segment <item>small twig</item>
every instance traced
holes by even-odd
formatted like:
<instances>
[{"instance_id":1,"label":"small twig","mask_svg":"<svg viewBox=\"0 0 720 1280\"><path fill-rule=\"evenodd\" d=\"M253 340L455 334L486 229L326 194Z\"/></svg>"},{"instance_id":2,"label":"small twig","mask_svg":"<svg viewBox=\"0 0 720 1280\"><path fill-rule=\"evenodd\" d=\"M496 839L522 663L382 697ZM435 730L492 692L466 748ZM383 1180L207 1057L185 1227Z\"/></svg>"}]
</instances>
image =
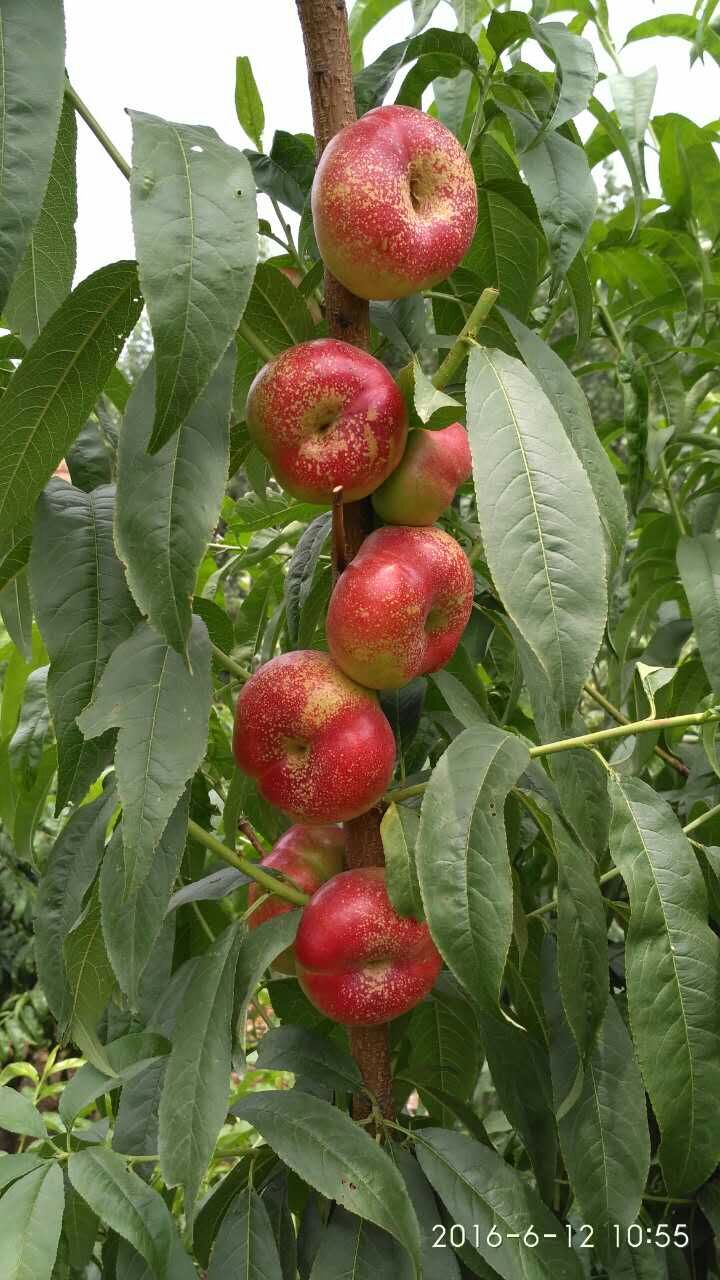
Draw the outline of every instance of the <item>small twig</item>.
<instances>
[{"instance_id":1,"label":"small twig","mask_svg":"<svg viewBox=\"0 0 720 1280\"><path fill-rule=\"evenodd\" d=\"M344 517L343 490L342 486L336 486L332 492L332 556L334 575L339 576L347 565L348 561Z\"/></svg>"},{"instance_id":2,"label":"small twig","mask_svg":"<svg viewBox=\"0 0 720 1280\"><path fill-rule=\"evenodd\" d=\"M259 855L261 859L265 857L268 851L264 848L258 836L249 820L244 817L239 817L237 825L239 830Z\"/></svg>"},{"instance_id":3,"label":"small twig","mask_svg":"<svg viewBox=\"0 0 720 1280\"><path fill-rule=\"evenodd\" d=\"M709 820L720 814L720 804L717 804L683 827L683 830L686 835L695 830Z\"/></svg>"},{"instance_id":4,"label":"small twig","mask_svg":"<svg viewBox=\"0 0 720 1280\"><path fill-rule=\"evenodd\" d=\"M485 288L474 307L454 344L432 378L433 386L440 391L449 383L468 355L468 348L483 323L487 318L499 295L497 288Z\"/></svg>"},{"instance_id":5,"label":"small twig","mask_svg":"<svg viewBox=\"0 0 720 1280\"><path fill-rule=\"evenodd\" d=\"M583 690L619 724L626 725L630 723L629 719L621 710L616 707L592 684L586 683ZM683 777L689 777L689 769L681 760L657 744L654 748L654 753Z\"/></svg>"},{"instance_id":6,"label":"small twig","mask_svg":"<svg viewBox=\"0 0 720 1280\"><path fill-rule=\"evenodd\" d=\"M192 839L212 852L224 861L257 882L268 892L284 899L297 906L304 906L309 900L309 895L301 891L286 878L281 879L271 874L253 862L235 853L212 833L206 831L190 818L188 825L188 832Z\"/></svg>"},{"instance_id":7,"label":"small twig","mask_svg":"<svg viewBox=\"0 0 720 1280\"><path fill-rule=\"evenodd\" d=\"M234 675L240 680L245 681L249 680L251 676L251 672L239 664L222 650L211 642L211 651L218 662L229 672Z\"/></svg>"},{"instance_id":8,"label":"small twig","mask_svg":"<svg viewBox=\"0 0 720 1280\"><path fill-rule=\"evenodd\" d=\"M275 354L269 346L258 336L245 319L241 319L237 331L247 344L254 349L259 356L267 362L271 361L275 358Z\"/></svg>"},{"instance_id":9,"label":"small twig","mask_svg":"<svg viewBox=\"0 0 720 1280\"><path fill-rule=\"evenodd\" d=\"M97 120L75 90L69 80L65 81L65 94L77 112L85 122L125 178L129 180L131 173L131 167L105 132Z\"/></svg>"}]
</instances>

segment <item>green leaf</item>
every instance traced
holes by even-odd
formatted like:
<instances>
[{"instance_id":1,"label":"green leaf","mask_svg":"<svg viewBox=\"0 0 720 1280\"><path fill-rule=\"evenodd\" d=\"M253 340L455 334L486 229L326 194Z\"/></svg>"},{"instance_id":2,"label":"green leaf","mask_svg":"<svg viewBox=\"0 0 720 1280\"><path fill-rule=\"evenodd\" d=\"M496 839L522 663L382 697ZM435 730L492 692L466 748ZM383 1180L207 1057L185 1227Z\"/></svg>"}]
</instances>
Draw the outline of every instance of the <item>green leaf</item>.
<instances>
[{"instance_id":1,"label":"green leaf","mask_svg":"<svg viewBox=\"0 0 720 1280\"><path fill-rule=\"evenodd\" d=\"M297 343L309 340L316 336L314 326L306 302L298 290L277 268L267 263L259 263L245 312L245 320L259 339L275 354Z\"/></svg>"},{"instance_id":2,"label":"green leaf","mask_svg":"<svg viewBox=\"0 0 720 1280\"><path fill-rule=\"evenodd\" d=\"M301 215L309 208L307 199L314 175L315 161L313 141L306 135L296 135L278 129L274 136L270 154L266 155L246 151L258 192L267 195ZM316 256L316 247L307 247L308 256ZM299 244L303 252L303 234L301 226Z\"/></svg>"},{"instance_id":3,"label":"green leaf","mask_svg":"<svg viewBox=\"0 0 720 1280\"><path fill-rule=\"evenodd\" d=\"M331 1218L320 1239L320 1244L312 1269L313 1280L412 1280L414 1270L410 1257L390 1234L339 1207L333 1209Z\"/></svg>"},{"instance_id":4,"label":"green leaf","mask_svg":"<svg viewBox=\"0 0 720 1280\"><path fill-rule=\"evenodd\" d=\"M597 205L597 193L583 149L559 133L539 135L521 155L520 163L534 198L547 240L554 273L557 277L565 275L581 247L592 223Z\"/></svg>"},{"instance_id":5,"label":"green leaf","mask_svg":"<svg viewBox=\"0 0 720 1280\"><path fill-rule=\"evenodd\" d=\"M74 108L66 97L63 103L50 175L41 210L22 260L16 273L4 309L5 319L20 336L27 347L31 346L50 317L71 290L76 263L75 223L77 215L76 157L77 127Z\"/></svg>"},{"instance_id":6,"label":"green leaf","mask_svg":"<svg viewBox=\"0 0 720 1280\"><path fill-rule=\"evenodd\" d=\"M698 125L681 115L672 113L654 118L653 124L660 139L660 177L663 193L677 215L685 220L692 215L713 239L720 231L720 214L718 210L718 198L720 194L720 164L710 138Z\"/></svg>"},{"instance_id":7,"label":"green leaf","mask_svg":"<svg viewBox=\"0 0 720 1280\"><path fill-rule=\"evenodd\" d=\"M29 1099L15 1089L2 1085L0 1089L0 1128L7 1130L12 1133L21 1134L36 1138L45 1139L47 1135L45 1127L39 1112Z\"/></svg>"},{"instance_id":8,"label":"green leaf","mask_svg":"<svg viewBox=\"0 0 720 1280\"><path fill-rule=\"evenodd\" d=\"M402 66L425 56L445 55L444 63L451 61L459 68L463 66L474 72L479 68L479 51L471 37L465 33L448 31L437 28L398 43L385 50L375 62L355 76L355 93L358 115L362 115L380 104L391 87L397 73Z\"/></svg>"},{"instance_id":9,"label":"green leaf","mask_svg":"<svg viewBox=\"0 0 720 1280\"><path fill-rule=\"evenodd\" d=\"M209 640L204 623L195 617L189 642L190 673L179 655L165 643L147 623L139 624L132 636L114 650L93 699L77 721L85 737L93 738L116 726L119 730L115 759L118 789L123 809L123 845L125 868L125 897L137 891L147 878L157 845L186 784L204 757L212 690Z\"/></svg>"},{"instance_id":10,"label":"green leaf","mask_svg":"<svg viewBox=\"0 0 720 1280\"><path fill-rule=\"evenodd\" d=\"M532 1164L541 1194L548 1203L552 1201L556 1171L557 1149L556 1124L553 1102L550 1066L545 1046L517 1024L500 1015L479 1014L480 1037L499 1102L511 1126L517 1130Z\"/></svg>"},{"instance_id":11,"label":"green leaf","mask_svg":"<svg viewBox=\"0 0 720 1280\"><path fill-rule=\"evenodd\" d=\"M316 576L319 561L329 539L331 526L331 513L324 513L311 520L299 539L289 565L284 587L286 623L290 645L297 645L300 628Z\"/></svg>"},{"instance_id":12,"label":"green leaf","mask_svg":"<svg viewBox=\"0 0 720 1280\"><path fill-rule=\"evenodd\" d=\"M614 152L615 148L619 151L626 165L633 189L634 209L634 220L631 234L635 235L642 216L645 187L642 167L638 163L637 155L614 113L609 111L594 97L590 102L588 108L599 123L600 131L596 130L586 145L586 151L591 167ZM605 135L602 156L591 154L591 142L599 133Z\"/></svg>"},{"instance_id":13,"label":"green leaf","mask_svg":"<svg viewBox=\"0 0 720 1280\"><path fill-rule=\"evenodd\" d=\"M72 1267L83 1272L91 1261L99 1224L98 1218L86 1203L70 1185L65 1190L65 1201L62 1228L67 1243L68 1259Z\"/></svg>"},{"instance_id":14,"label":"green leaf","mask_svg":"<svg viewBox=\"0 0 720 1280\"><path fill-rule=\"evenodd\" d=\"M318 513L318 505L296 501L288 495L280 495L272 493L261 499L253 494L247 494L236 502L234 514L229 525L230 529L237 534L268 528L281 529L292 523L313 519Z\"/></svg>"},{"instance_id":15,"label":"green leaf","mask_svg":"<svg viewBox=\"0 0 720 1280\"><path fill-rule=\"evenodd\" d=\"M589 405L579 382L565 363L539 335L525 326L514 316L503 310L503 315L524 361L554 409L589 478L605 534L611 570L616 567L624 548L628 521L626 501L614 468L596 433Z\"/></svg>"},{"instance_id":16,"label":"green leaf","mask_svg":"<svg viewBox=\"0 0 720 1280\"><path fill-rule=\"evenodd\" d=\"M435 943L455 976L482 1007L497 1007L501 981L512 932L512 884L503 817L504 799L529 760L527 749L519 739L488 724L465 730L449 747L435 767L423 800L416 852L417 872L427 920Z\"/></svg>"},{"instance_id":17,"label":"green leaf","mask_svg":"<svg viewBox=\"0 0 720 1280\"><path fill-rule=\"evenodd\" d=\"M293 1072L296 1076L307 1077L326 1085L332 1089L348 1092L358 1092L362 1087L362 1078L355 1059L317 1031L291 1025L271 1028L262 1038L258 1049L256 1067L261 1070L285 1070Z\"/></svg>"},{"instance_id":18,"label":"green leaf","mask_svg":"<svg viewBox=\"0 0 720 1280\"><path fill-rule=\"evenodd\" d=\"M258 149L262 151L262 137L265 125L265 120L262 102L253 73L249 57L237 56L236 63L235 104L238 120L244 131Z\"/></svg>"},{"instance_id":19,"label":"green leaf","mask_svg":"<svg viewBox=\"0 0 720 1280\"><path fill-rule=\"evenodd\" d=\"M416 359L412 365L413 383L413 399L415 411L423 425L435 429L444 427L458 420L458 416L462 413L462 408L457 400L436 389L431 380L424 372Z\"/></svg>"},{"instance_id":20,"label":"green leaf","mask_svg":"<svg viewBox=\"0 0 720 1280\"><path fill-rule=\"evenodd\" d=\"M32 627L33 623L32 606L26 573L23 568L0 592L0 614L6 630L15 646L20 650L26 661L30 661L32 654Z\"/></svg>"},{"instance_id":21,"label":"green leaf","mask_svg":"<svg viewBox=\"0 0 720 1280\"><path fill-rule=\"evenodd\" d=\"M560 987L564 1009L583 1062L592 1048L607 1006L608 996L608 974L607 927L604 904L592 859L557 816L553 814L552 821L554 849L558 863L558 958Z\"/></svg>"},{"instance_id":22,"label":"green leaf","mask_svg":"<svg viewBox=\"0 0 720 1280\"><path fill-rule=\"evenodd\" d=\"M73 812L53 845L38 889L35 920L35 949L39 977L49 1005L57 1021L62 1022L65 1016L70 995L63 955L64 940L77 921L81 912L84 896L95 877L104 849L106 828L116 804L115 793L111 790Z\"/></svg>"},{"instance_id":23,"label":"green leaf","mask_svg":"<svg viewBox=\"0 0 720 1280\"><path fill-rule=\"evenodd\" d=\"M558 1118L558 1128L563 1160L584 1221L594 1228L597 1251L607 1264L617 1253L614 1229L617 1223L623 1231L638 1218L650 1163L650 1144L644 1087L630 1037L614 1002L609 1000L594 1048L585 1064L580 1093L574 1105ZM559 1025L552 1037L550 1051L556 1100L562 1103L579 1066L567 1026L560 1017Z\"/></svg>"},{"instance_id":24,"label":"green leaf","mask_svg":"<svg viewBox=\"0 0 720 1280\"><path fill-rule=\"evenodd\" d=\"M716 1104L720 1082L720 942L709 926L706 890L697 860L669 805L645 783L636 778L620 778L613 774L609 785L614 810L610 835L610 852L627 885L631 908L625 959L631 1029L645 1083L662 1135L659 1157L669 1194L690 1192L708 1178L720 1155L720 1116Z\"/></svg>"},{"instance_id":25,"label":"green leaf","mask_svg":"<svg viewBox=\"0 0 720 1280\"><path fill-rule=\"evenodd\" d=\"M493 1151L465 1136L437 1129L426 1129L416 1135L416 1154L421 1167L448 1210L453 1221L464 1226L469 1240L484 1259L505 1280L581 1280L583 1273L578 1257L567 1245L566 1233L560 1222L546 1207L534 1189ZM494 1225L503 1242L497 1247L487 1244L487 1236ZM539 1239L530 1246L523 1238L531 1223ZM511 1239L509 1233L516 1233L519 1238Z\"/></svg>"},{"instance_id":26,"label":"green leaf","mask_svg":"<svg viewBox=\"0 0 720 1280\"><path fill-rule=\"evenodd\" d=\"M615 109L620 126L627 138L640 173L644 174L643 149L644 140L650 120L657 82L657 67L651 67L633 77L620 74L608 76L608 81Z\"/></svg>"},{"instance_id":27,"label":"green leaf","mask_svg":"<svg viewBox=\"0 0 720 1280\"><path fill-rule=\"evenodd\" d=\"M236 999L235 1021L238 1031L241 1049L244 1054L247 1026L247 1013L250 1001L254 995L261 979L272 962L278 955L293 943L300 920L300 911L292 910L274 917L253 930L247 931L241 942L238 958L236 976Z\"/></svg>"},{"instance_id":28,"label":"green leaf","mask_svg":"<svg viewBox=\"0 0 720 1280\"><path fill-rule=\"evenodd\" d=\"M643 363L653 394L655 411L665 417L667 427L673 432L681 432L686 429L685 390L681 372L674 355L673 347L656 330L636 324L633 328L632 341L648 357ZM651 469L656 465L656 457L648 444L648 462ZM658 453L671 436L662 435L663 444L656 446Z\"/></svg>"},{"instance_id":29,"label":"green leaf","mask_svg":"<svg viewBox=\"0 0 720 1280\"><path fill-rule=\"evenodd\" d=\"M112 651L130 636L138 618L113 542L114 487L103 486L89 494L56 479L48 485L37 502L30 565L30 582L39 627L49 655L48 702L58 747L57 814L69 802L79 802L100 772L111 762L115 737L111 729L95 742L84 741L75 720L92 699Z\"/></svg>"},{"instance_id":30,"label":"green leaf","mask_svg":"<svg viewBox=\"0 0 720 1280\"><path fill-rule=\"evenodd\" d=\"M483 709L475 699L469 689L455 676L446 670L441 670L432 674L431 679L441 694L451 713L460 723L464 728L470 728L478 724L487 723L487 717Z\"/></svg>"},{"instance_id":31,"label":"green leaf","mask_svg":"<svg viewBox=\"0 0 720 1280\"><path fill-rule=\"evenodd\" d=\"M155 369L151 365L137 385L129 402L121 432L118 460L118 500L115 526L118 551L126 567L129 586L139 607L159 633L185 659L192 620L192 598L199 569L218 518L225 487L228 461L228 429L236 351L232 345L184 422L162 448L151 455L147 453L155 394Z\"/></svg>"},{"instance_id":32,"label":"green leaf","mask_svg":"<svg viewBox=\"0 0 720 1280\"><path fill-rule=\"evenodd\" d=\"M242 1098L231 1111L255 1127L289 1167L323 1195L389 1232L404 1245L418 1268L420 1243L417 1220L400 1175L385 1152L343 1112L310 1095L293 1090L262 1092Z\"/></svg>"},{"instance_id":33,"label":"green leaf","mask_svg":"<svg viewBox=\"0 0 720 1280\"><path fill-rule=\"evenodd\" d=\"M585 109L592 95L598 74L593 48L588 40L571 32L565 24L553 22L531 23L535 36L556 63L558 75L558 87L552 113L543 127L548 130L557 129Z\"/></svg>"},{"instance_id":34,"label":"green leaf","mask_svg":"<svg viewBox=\"0 0 720 1280\"><path fill-rule=\"evenodd\" d=\"M4 5L0 30L0 245L0 311L4 310L11 284L22 259L41 208L50 172L64 92L65 33L61 0L39 0L32 6L17 2Z\"/></svg>"},{"instance_id":35,"label":"green leaf","mask_svg":"<svg viewBox=\"0 0 720 1280\"><path fill-rule=\"evenodd\" d=\"M503 603L544 670L563 721L570 719L601 642L607 611L604 544L598 512L589 480L550 401L531 372L505 353L474 348L469 357L467 379L468 429L472 454L477 508L487 563ZM583 527L583 539L577 539L577 528Z\"/></svg>"},{"instance_id":36,"label":"green leaf","mask_svg":"<svg viewBox=\"0 0 720 1280\"><path fill-rule=\"evenodd\" d=\"M158 1152L158 1111L168 1059L166 1054L147 1064L140 1073L127 1079L121 1093L112 1141L114 1150L132 1155ZM178 1013L189 985L197 968L199 957L193 956L167 978L159 998L148 1006L143 1002L143 1015L154 1033L170 1040L173 1036ZM155 1161L138 1162L137 1170L149 1179L156 1166Z\"/></svg>"},{"instance_id":37,"label":"green leaf","mask_svg":"<svg viewBox=\"0 0 720 1280\"><path fill-rule=\"evenodd\" d=\"M79 1047L86 1058L102 1070L107 1070L106 1060L100 1048L96 1032L97 1024L115 986L115 977L108 958L102 931L99 891L96 883L88 903L80 919L65 939L63 950L70 995L64 1031Z\"/></svg>"},{"instance_id":38,"label":"green leaf","mask_svg":"<svg viewBox=\"0 0 720 1280\"><path fill-rule=\"evenodd\" d=\"M543 248L542 239L537 229L523 211L502 191L478 187L478 220L473 240L462 265L478 276L478 296L483 287L497 287L505 307L522 318L526 318L539 279L541 254Z\"/></svg>"},{"instance_id":39,"label":"green leaf","mask_svg":"<svg viewBox=\"0 0 720 1280\"><path fill-rule=\"evenodd\" d=\"M402 916L412 916L420 920L423 915L423 906L415 863L415 851L420 817L416 811L402 805L390 804L382 819L380 830L385 858L387 891L391 901L397 913Z\"/></svg>"},{"instance_id":40,"label":"green leaf","mask_svg":"<svg viewBox=\"0 0 720 1280\"><path fill-rule=\"evenodd\" d=\"M195 1254L202 1267L208 1267L212 1245L220 1225L236 1195L246 1187L251 1180L254 1187L261 1187L269 1172L278 1164L276 1155L266 1146L254 1147L252 1152L238 1160L225 1177L216 1184L200 1206L193 1224L193 1245Z\"/></svg>"},{"instance_id":41,"label":"green leaf","mask_svg":"<svg viewBox=\"0 0 720 1280\"><path fill-rule=\"evenodd\" d=\"M231 1049L231 1028L235 975L240 937L236 925L231 925L221 933L210 948L199 959L184 995L175 1026L172 1049L167 1067L159 1111L159 1152L163 1177L169 1186L183 1185L189 1214L227 1112Z\"/></svg>"},{"instance_id":42,"label":"green leaf","mask_svg":"<svg viewBox=\"0 0 720 1280\"><path fill-rule=\"evenodd\" d=\"M9 531L4 537L4 547L0 555L0 590L4 589L7 584L24 568L28 561L31 548L31 535L32 521L31 517L27 517L14 529Z\"/></svg>"},{"instance_id":43,"label":"green leaf","mask_svg":"<svg viewBox=\"0 0 720 1280\"><path fill-rule=\"evenodd\" d=\"M178 1264L178 1239L170 1212L158 1192L150 1188L133 1172L127 1169L121 1156L102 1146L72 1153L68 1162L68 1172L71 1184L103 1222L124 1239L130 1242L145 1260L156 1280L186 1280ZM188 1266L186 1275L193 1275Z\"/></svg>"},{"instance_id":44,"label":"green leaf","mask_svg":"<svg viewBox=\"0 0 720 1280\"><path fill-rule=\"evenodd\" d=\"M144 113L132 112L133 132L132 214L141 281L153 333L156 365L155 417L149 448L156 453L183 423L228 348L246 306L255 271L258 237L254 182L246 157L221 141L213 129L172 123Z\"/></svg>"},{"instance_id":45,"label":"green leaf","mask_svg":"<svg viewBox=\"0 0 720 1280\"><path fill-rule=\"evenodd\" d=\"M0 1163L0 1191L2 1191L13 1182L46 1163L46 1159L34 1152L23 1152L25 1153L5 1155Z\"/></svg>"},{"instance_id":46,"label":"green leaf","mask_svg":"<svg viewBox=\"0 0 720 1280\"><path fill-rule=\"evenodd\" d=\"M363 67L363 46L364 40L377 23L403 0L355 0L349 15L349 32L353 71L357 72Z\"/></svg>"},{"instance_id":47,"label":"green leaf","mask_svg":"<svg viewBox=\"0 0 720 1280\"><path fill-rule=\"evenodd\" d=\"M496 54L499 55L516 42L530 38L532 34L532 28L530 18L524 13L513 12L508 14L494 9L487 27L487 37Z\"/></svg>"},{"instance_id":48,"label":"green leaf","mask_svg":"<svg viewBox=\"0 0 720 1280\"><path fill-rule=\"evenodd\" d=\"M9 743L8 749L11 766L20 776L23 788L30 789L36 780L49 724L49 715L47 703L47 667L40 667L31 672L27 679L21 715L16 729Z\"/></svg>"},{"instance_id":49,"label":"green leaf","mask_svg":"<svg viewBox=\"0 0 720 1280\"><path fill-rule=\"evenodd\" d=\"M248 1185L234 1199L220 1226L213 1248L208 1271L208 1280L224 1280L231 1275L241 1277L245 1280L283 1280L280 1260L267 1209L252 1185Z\"/></svg>"},{"instance_id":50,"label":"green leaf","mask_svg":"<svg viewBox=\"0 0 720 1280\"><path fill-rule=\"evenodd\" d=\"M37 860L33 845L33 839L37 828L44 814L47 797L56 769L56 751L54 745L46 747L41 758L36 778L30 791L21 790L17 796L12 836L18 858L35 864Z\"/></svg>"},{"instance_id":51,"label":"green leaf","mask_svg":"<svg viewBox=\"0 0 720 1280\"><path fill-rule=\"evenodd\" d=\"M472 1095L482 1063L476 1016L470 1002L438 987L429 998L412 1011L407 1033L410 1049L405 1074L416 1084L424 1105L434 1123L453 1127L452 1110L437 1099L445 1095L462 1104Z\"/></svg>"},{"instance_id":52,"label":"green leaf","mask_svg":"<svg viewBox=\"0 0 720 1280\"><path fill-rule=\"evenodd\" d=\"M674 14L665 14L659 17L650 19L635 26L628 32L625 41L626 45L643 39L658 37L676 37L695 42L699 27L698 20L690 14L678 13ZM720 63L720 38L712 27L706 27L703 34L704 46L716 61Z\"/></svg>"},{"instance_id":53,"label":"green leaf","mask_svg":"<svg viewBox=\"0 0 720 1280\"><path fill-rule=\"evenodd\" d=\"M434 1247L438 1234L433 1228L438 1219L438 1205L432 1190L417 1161L407 1148L396 1145L394 1158L404 1180L416 1212L421 1231L422 1275L429 1280L460 1280L460 1270L457 1258L451 1247L440 1249Z\"/></svg>"},{"instance_id":54,"label":"green leaf","mask_svg":"<svg viewBox=\"0 0 720 1280\"><path fill-rule=\"evenodd\" d=\"M703 663L715 695L720 697L720 545L712 534L703 534L696 537L681 537L677 549L677 561L682 581L690 606L698 646Z\"/></svg>"},{"instance_id":55,"label":"green leaf","mask_svg":"<svg viewBox=\"0 0 720 1280\"><path fill-rule=\"evenodd\" d=\"M38 496L88 417L109 376L125 340L138 319L141 307L135 262L118 262L102 268L81 282L55 312L13 376L0 404L0 437L4 442L0 464L0 533L14 526L27 515L28 508Z\"/></svg>"},{"instance_id":56,"label":"green leaf","mask_svg":"<svg viewBox=\"0 0 720 1280\"><path fill-rule=\"evenodd\" d=\"M103 861L100 883L103 931L110 961L121 988L128 996L132 1007L137 1007L140 980L160 932L185 848L189 805L189 791L181 798L171 816L156 849L148 876L140 889L126 899L123 898L125 869L122 842L122 827L116 829Z\"/></svg>"},{"instance_id":57,"label":"green leaf","mask_svg":"<svg viewBox=\"0 0 720 1280\"><path fill-rule=\"evenodd\" d=\"M66 461L73 485L89 494L100 486L112 483L114 476L114 453L107 441L99 422L93 416L87 422L66 455Z\"/></svg>"},{"instance_id":58,"label":"green leaf","mask_svg":"<svg viewBox=\"0 0 720 1280\"><path fill-rule=\"evenodd\" d=\"M2 1242L2 1256L0 1260L0 1277L4 1280L50 1280L57 1252L62 1222L64 1198L63 1179L59 1164L52 1160L46 1160L40 1168L28 1173L13 1184L0 1201L0 1238Z\"/></svg>"}]
</instances>

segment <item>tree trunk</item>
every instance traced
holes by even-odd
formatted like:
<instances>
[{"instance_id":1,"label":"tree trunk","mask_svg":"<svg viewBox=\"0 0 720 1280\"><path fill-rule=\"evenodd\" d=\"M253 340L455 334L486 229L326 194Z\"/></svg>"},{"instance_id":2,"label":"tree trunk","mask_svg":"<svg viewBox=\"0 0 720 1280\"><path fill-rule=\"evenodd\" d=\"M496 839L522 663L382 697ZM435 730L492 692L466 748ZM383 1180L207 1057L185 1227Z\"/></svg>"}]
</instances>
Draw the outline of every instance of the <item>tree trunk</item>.
<instances>
[{"instance_id":1,"label":"tree trunk","mask_svg":"<svg viewBox=\"0 0 720 1280\"><path fill-rule=\"evenodd\" d=\"M318 158L334 134L356 119L347 18L344 0L296 0L303 34ZM394 1115L388 1029L385 1025L350 1029L350 1043L367 1088L377 1099L383 1114L390 1118ZM369 321L368 303L350 293L326 270L325 279L325 308L330 336L368 349ZM380 832L381 810L375 808L347 825L347 867L383 866L384 858ZM351 559L373 525L370 503L365 500L344 506L344 552ZM357 1097L354 1103L354 1115L362 1119L371 1112L366 1097Z\"/></svg>"}]
</instances>

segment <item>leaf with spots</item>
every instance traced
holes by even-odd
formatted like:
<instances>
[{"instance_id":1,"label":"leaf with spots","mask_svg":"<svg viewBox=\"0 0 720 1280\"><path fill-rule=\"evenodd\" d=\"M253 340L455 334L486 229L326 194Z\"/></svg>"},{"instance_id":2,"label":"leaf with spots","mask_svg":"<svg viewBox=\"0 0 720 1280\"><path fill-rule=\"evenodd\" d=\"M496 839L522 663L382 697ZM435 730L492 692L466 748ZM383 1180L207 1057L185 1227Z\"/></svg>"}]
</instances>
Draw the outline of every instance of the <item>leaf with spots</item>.
<instances>
[{"instance_id":1,"label":"leaf with spots","mask_svg":"<svg viewBox=\"0 0 720 1280\"><path fill-rule=\"evenodd\" d=\"M326 1102L296 1090L262 1092L242 1098L232 1109L233 1113L254 1126L289 1167L323 1195L387 1231L403 1244L419 1268L420 1238L416 1216L401 1176L387 1153L346 1115Z\"/></svg>"}]
</instances>

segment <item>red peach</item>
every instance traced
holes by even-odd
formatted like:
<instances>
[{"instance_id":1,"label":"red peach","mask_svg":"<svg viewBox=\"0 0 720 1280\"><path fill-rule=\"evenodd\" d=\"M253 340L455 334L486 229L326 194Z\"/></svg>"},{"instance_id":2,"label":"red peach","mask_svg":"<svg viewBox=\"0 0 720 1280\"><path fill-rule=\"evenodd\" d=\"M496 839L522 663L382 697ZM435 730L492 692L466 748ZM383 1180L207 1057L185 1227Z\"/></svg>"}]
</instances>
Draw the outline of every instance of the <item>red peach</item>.
<instances>
[{"instance_id":1,"label":"red peach","mask_svg":"<svg viewBox=\"0 0 720 1280\"><path fill-rule=\"evenodd\" d=\"M372 503L378 515L388 524L415 526L431 526L451 502L458 486L466 481L472 473L472 460L466 430L459 422L438 430L416 429L410 433L404 455L398 466L383 484L372 494Z\"/></svg>"},{"instance_id":2,"label":"red peach","mask_svg":"<svg viewBox=\"0 0 720 1280\"><path fill-rule=\"evenodd\" d=\"M311 896L324 883L343 869L343 855L346 842L344 830L339 826L307 826L295 825L285 832L266 856L261 859L260 866L282 872L300 889ZM248 917L248 925L252 929L279 915L295 909L291 903L272 895ZM273 968L282 973L295 974L294 946L290 945L273 962ZM248 905L252 906L266 891L254 881L248 889Z\"/></svg>"},{"instance_id":3,"label":"red peach","mask_svg":"<svg viewBox=\"0 0 720 1280\"><path fill-rule=\"evenodd\" d=\"M404 454L394 471L373 495L373 506L386 525L432 525L455 497L455 490L474 473L467 432L460 422L454 422L439 431L416 430L411 431Z\"/></svg>"},{"instance_id":4,"label":"red peach","mask_svg":"<svg viewBox=\"0 0 720 1280\"><path fill-rule=\"evenodd\" d=\"M389 373L378 360L352 345L331 339L318 339L287 349L258 373L247 396L246 417L249 433L268 460L281 486L300 500L319 503L331 502L333 489L342 485L345 499L351 501L368 495L391 473L403 454L407 430L407 414L403 396Z\"/></svg>"},{"instance_id":5,"label":"red peach","mask_svg":"<svg viewBox=\"0 0 720 1280\"><path fill-rule=\"evenodd\" d=\"M344 1025L371 1025L389 1021L407 1012L431 990L443 964L425 923L397 915L387 895L384 869L372 867L346 871L332 878L315 893L304 909L295 942L297 977L308 999L329 1018Z\"/></svg>"},{"instance_id":6,"label":"red peach","mask_svg":"<svg viewBox=\"0 0 720 1280\"><path fill-rule=\"evenodd\" d=\"M452 537L438 528L387 527L371 534L339 578L330 600L326 629L329 650L338 666L361 685L378 689L399 687L417 676L439 669L451 658L468 621L472 607L474 584L472 569L464 551Z\"/></svg>"},{"instance_id":7,"label":"red peach","mask_svg":"<svg viewBox=\"0 0 720 1280\"><path fill-rule=\"evenodd\" d=\"M262 666L242 688L236 704L233 749L238 766L255 779L264 798L302 823L347 821L372 808L388 787L394 766L395 748L393 732L374 695L348 678L326 653L302 650L280 655Z\"/></svg>"},{"instance_id":8,"label":"red peach","mask_svg":"<svg viewBox=\"0 0 720 1280\"><path fill-rule=\"evenodd\" d=\"M352 292L365 299L392 299L412 294L440 282L455 270L472 242L477 219L477 192L472 166L457 139L440 121L407 106L383 106L371 111L336 134L324 149L314 180L311 199L316 239L324 262L334 276Z\"/></svg>"}]
</instances>

